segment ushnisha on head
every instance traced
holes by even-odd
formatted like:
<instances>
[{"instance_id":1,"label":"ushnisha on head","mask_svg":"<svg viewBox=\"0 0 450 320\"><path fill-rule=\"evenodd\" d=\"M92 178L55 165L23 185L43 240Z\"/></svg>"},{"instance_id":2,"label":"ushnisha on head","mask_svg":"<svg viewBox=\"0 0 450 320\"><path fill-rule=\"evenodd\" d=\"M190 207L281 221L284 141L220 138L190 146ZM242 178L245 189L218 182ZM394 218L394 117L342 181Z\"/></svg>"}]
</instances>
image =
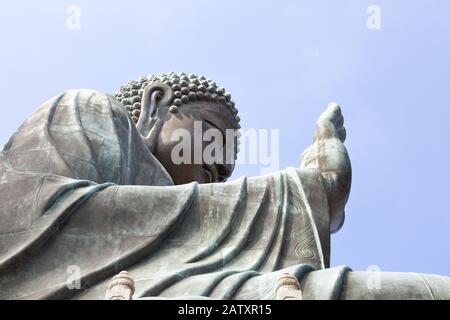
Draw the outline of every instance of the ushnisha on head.
<instances>
[{"instance_id":1,"label":"ushnisha on head","mask_svg":"<svg viewBox=\"0 0 450 320\"><path fill-rule=\"evenodd\" d=\"M235 104L231 99L231 95L222 87L218 86L214 81L194 74L178 73L171 72L154 75L142 76L136 81L130 80L127 85L122 86L115 96L127 110L151 151L169 173L176 184L181 184L195 181L202 183L226 181L234 169L234 164L211 164L203 163L175 164L171 156L175 144L170 135L177 129L184 129L194 134L194 121L202 122L205 130L212 128L219 129L223 134L225 142L226 130L231 129L236 131L237 138L233 138L234 152L234 160L238 153L240 121Z\"/></svg>"}]
</instances>

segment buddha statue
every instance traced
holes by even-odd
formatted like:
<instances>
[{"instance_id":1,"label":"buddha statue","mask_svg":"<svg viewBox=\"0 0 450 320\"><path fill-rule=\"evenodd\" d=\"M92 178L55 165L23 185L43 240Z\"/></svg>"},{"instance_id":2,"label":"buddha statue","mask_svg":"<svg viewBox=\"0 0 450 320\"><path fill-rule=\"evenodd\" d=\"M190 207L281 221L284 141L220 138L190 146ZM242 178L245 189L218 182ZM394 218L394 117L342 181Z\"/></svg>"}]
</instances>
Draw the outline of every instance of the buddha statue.
<instances>
[{"instance_id":1,"label":"buddha statue","mask_svg":"<svg viewBox=\"0 0 450 320\"><path fill-rule=\"evenodd\" d=\"M319 118L313 144L302 154L299 168L290 168L264 176L227 181L234 170L238 147L240 120L234 103L226 90L202 76L182 73L166 73L142 77L123 86L115 96L91 90L72 90L59 95L46 102L26 120L3 148L0 173L0 299L104 299L111 280L125 274L132 287L124 289L127 296L133 295L133 299L178 299L182 298L237 299L276 299L279 279L288 279L293 285L281 285L288 293L284 296L306 299L450 299L450 278L424 274L353 272L348 266L330 268L330 235L342 227L351 184L351 164L344 144L346 136L342 112L337 104L331 103ZM181 129L186 133L195 135L196 123L201 123L201 134L213 129L221 133L223 148L215 150L216 162L197 160L198 152L182 153L183 158L191 161L175 162L172 151L179 146L173 135ZM209 145L204 141L198 146L192 144L201 154Z\"/></svg>"}]
</instances>

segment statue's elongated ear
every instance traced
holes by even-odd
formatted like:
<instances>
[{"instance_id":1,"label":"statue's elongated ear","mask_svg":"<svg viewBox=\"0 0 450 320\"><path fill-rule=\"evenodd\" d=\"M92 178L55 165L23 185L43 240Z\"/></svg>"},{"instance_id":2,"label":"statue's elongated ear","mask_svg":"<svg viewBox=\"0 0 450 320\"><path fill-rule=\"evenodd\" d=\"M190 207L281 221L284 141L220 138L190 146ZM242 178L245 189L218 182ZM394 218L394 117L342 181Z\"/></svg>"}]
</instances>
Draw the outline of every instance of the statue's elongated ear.
<instances>
[{"instance_id":1,"label":"statue's elongated ear","mask_svg":"<svg viewBox=\"0 0 450 320\"><path fill-rule=\"evenodd\" d=\"M141 134L145 136L150 129L152 123L156 120L155 118L157 114L155 109L162 107L168 107L171 103L174 98L173 91L171 87L163 83L151 83L145 87L142 97L141 104L141 111L137 125L138 130Z\"/></svg>"},{"instance_id":2,"label":"statue's elongated ear","mask_svg":"<svg viewBox=\"0 0 450 320\"><path fill-rule=\"evenodd\" d=\"M149 116L154 116L155 110L150 110L153 104L154 108L159 107L169 107L172 102L174 98L174 94L171 87L164 83L156 82L158 83L152 83L146 86L144 90L142 98L141 107L142 108L141 113L146 109L151 112ZM156 96L155 95L156 101L152 101L153 93L156 92L160 92L160 95Z\"/></svg>"}]
</instances>

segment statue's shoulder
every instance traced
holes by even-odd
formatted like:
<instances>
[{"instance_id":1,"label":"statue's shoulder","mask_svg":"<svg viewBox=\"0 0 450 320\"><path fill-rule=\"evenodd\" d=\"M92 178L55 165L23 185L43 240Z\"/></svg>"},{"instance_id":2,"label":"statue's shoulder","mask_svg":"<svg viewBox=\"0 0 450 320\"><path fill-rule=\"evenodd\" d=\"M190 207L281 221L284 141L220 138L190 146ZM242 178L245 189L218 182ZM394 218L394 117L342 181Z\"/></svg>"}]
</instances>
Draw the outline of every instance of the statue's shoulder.
<instances>
[{"instance_id":1,"label":"statue's shoulder","mask_svg":"<svg viewBox=\"0 0 450 320\"><path fill-rule=\"evenodd\" d=\"M86 97L99 97L110 98L116 100L113 95L110 94L105 92L93 89L90 89L82 88L80 89L70 89L63 92L62 95L77 96L75 95Z\"/></svg>"},{"instance_id":2,"label":"statue's shoulder","mask_svg":"<svg viewBox=\"0 0 450 320\"><path fill-rule=\"evenodd\" d=\"M96 90L90 89L72 89L63 92L53 97L45 102L42 107L47 108L77 108L78 110L107 113L112 109L118 112L126 113L126 110L123 108L121 103L111 94Z\"/></svg>"}]
</instances>

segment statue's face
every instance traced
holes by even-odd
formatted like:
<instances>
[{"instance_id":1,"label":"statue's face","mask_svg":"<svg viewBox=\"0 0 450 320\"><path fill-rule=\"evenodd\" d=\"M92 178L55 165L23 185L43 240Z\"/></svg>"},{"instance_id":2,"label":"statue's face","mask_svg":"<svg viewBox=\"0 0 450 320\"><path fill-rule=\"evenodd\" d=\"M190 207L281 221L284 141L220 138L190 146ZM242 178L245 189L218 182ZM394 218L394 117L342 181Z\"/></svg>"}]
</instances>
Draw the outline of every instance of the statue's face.
<instances>
[{"instance_id":1,"label":"statue's face","mask_svg":"<svg viewBox=\"0 0 450 320\"><path fill-rule=\"evenodd\" d=\"M222 152L218 152L219 157L223 158L223 164L213 163L203 157L203 151L212 141L203 141L202 137L206 130L211 129L216 133L220 132L223 138L223 142L225 145L226 129L234 129L233 115L226 107L218 103L203 101L196 101L182 104L175 113L168 112L163 124L153 153L168 172L172 178L175 184L183 184L196 181L200 183L223 182L230 177L234 168L234 164L227 163L225 152L226 148L224 146ZM180 144L179 133L189 133L190 139ZM178 165L180 154L190 160ZM182 153L178 152L181 145L185 146L189 145L190 150L183 149ZM198 132L202 133L199 138ZM201 132L199 129L201 124Z\"/></svg>"}]
</instances>

